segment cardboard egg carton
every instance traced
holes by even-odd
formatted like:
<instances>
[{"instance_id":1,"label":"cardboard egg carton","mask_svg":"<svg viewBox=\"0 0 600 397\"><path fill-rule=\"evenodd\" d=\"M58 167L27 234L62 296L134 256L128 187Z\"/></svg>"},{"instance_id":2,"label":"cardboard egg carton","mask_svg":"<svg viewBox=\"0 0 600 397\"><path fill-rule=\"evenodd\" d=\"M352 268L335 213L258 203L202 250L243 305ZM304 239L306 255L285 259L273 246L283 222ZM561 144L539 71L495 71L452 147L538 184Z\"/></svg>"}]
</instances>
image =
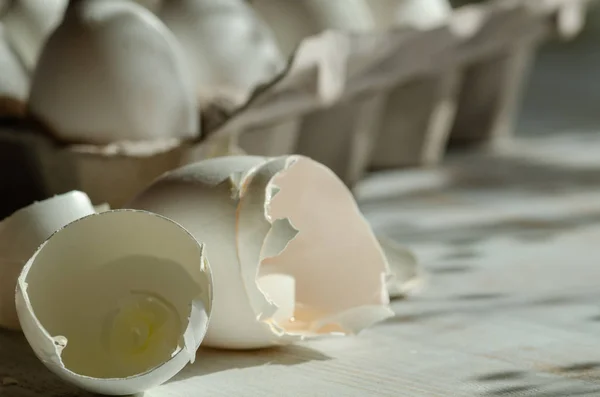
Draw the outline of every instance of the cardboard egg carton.
<instances>
[{"instance_id":1,"label":"cardboard egg carton","mask_svg":"<svg viewBox=\"0 0 600 397\"><path fill-rule=\"evenodd\" d=\"M323 138L315 141L325 155L337 156L333 169L349 184L356 182L367 168L432 165L442 158L449 141L492 142L510 137L523 81L539 42L551 36L571 37L581 29L586 8L593 0L495 0L458 9L445 25L428 31L397 29L367 34L356 34L328 31L303 41L291 59L286 70L270 82L256 89L244 105L234 109L219 106L220 100L203 110L203 136L198 142L165 142L132 148L115 147L69 146L55 141L31 120L0 121L0 193L3 198L0 217L34 201L75 189L86 191L95 204L108 203L114 207L120 207L158 176L171 169L204 157L211 142L241 132L260 135L265 126L301 119L315 112L334 109L351 111L354 103L384 96L391 97L396 117L386 121L377 129L372 128L373 120L353 120L343 146L327 137L327 131L321 131ZM327 156L321 161L329 165Z\"/></svg>"},{"instance_id":2,"label":"cardboard egg carton","mask_svg":"<svg viewBox=\"0 0 600 397\"><path fill-rule=\"evenodd\" d=\"M388 96L388 106L393 106L395 117L386 120L374 134L372 128L353 128L346 140L345 169L333 168L349 184L354 183L368 167L379 168L432 165L437 164L444 155L448 142L496 142L510 137L524 81L540 42L552 36L570 38L582 30L586 8L595 0L493 0L457 9L445 25L428 31L397 28L386 32L367 34L352 34L330 31L304 40L294 55L286 72L269 84L258 89L245 106L235 111L217 128L208 132L217 136L270 120L305 117L313 112L344 106L383 94ZM327 139L327 131L322 131L323 139L315 144L321 146L320 150L339 157L339 140Z\"/></svg>"}]
</instances>

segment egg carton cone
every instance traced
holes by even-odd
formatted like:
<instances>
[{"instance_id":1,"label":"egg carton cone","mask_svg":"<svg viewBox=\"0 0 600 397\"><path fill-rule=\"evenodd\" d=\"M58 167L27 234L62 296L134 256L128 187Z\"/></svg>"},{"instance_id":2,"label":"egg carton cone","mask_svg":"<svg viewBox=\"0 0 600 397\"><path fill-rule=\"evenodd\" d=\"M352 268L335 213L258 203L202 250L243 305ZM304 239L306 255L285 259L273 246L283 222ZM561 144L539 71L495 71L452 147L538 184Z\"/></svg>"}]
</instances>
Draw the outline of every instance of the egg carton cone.
<instances>
[{"instance_id":1,"label":"egg carton cone","mask_svg":"<svg viewBox=\"0 0 600 397\"><path fill-rule=\"evenodd\" d=\"M396 28L381 32L361 33L327 31L304 40L293 55L286 70L269 83L257 88L244 105L230 112L208 131L209 139L283 120L301 119L297 150L310 156L312 152L318 160L330 166L346 183L353 184L369 165L378 168L433 165L442 159L449 141L485 142L510 137L524 80L538 45L549 37L571 38L583 28L586 7L595 0L491 0L456 9L444 25L428 30ZM370 129L360 128L373 114L361 117L353 106L373 100L382 95L392 95L388 105L396 108L395 116L377 125L373 122ZM311 129L311 119L323 111L340 112L330 128Z\"/></svg>"}]
</instances>

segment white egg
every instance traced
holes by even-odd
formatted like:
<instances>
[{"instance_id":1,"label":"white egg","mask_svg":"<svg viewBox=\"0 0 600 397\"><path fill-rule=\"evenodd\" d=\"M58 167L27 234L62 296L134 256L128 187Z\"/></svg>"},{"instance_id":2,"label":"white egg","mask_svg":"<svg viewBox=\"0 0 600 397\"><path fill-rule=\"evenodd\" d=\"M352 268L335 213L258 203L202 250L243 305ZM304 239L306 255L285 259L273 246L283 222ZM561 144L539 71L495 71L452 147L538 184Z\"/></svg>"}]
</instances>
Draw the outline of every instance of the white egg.
<instances>
[{"instance_id":1,"label":"white egg","mask_svg":"<svg viewBox=\"0 0 600 397\"><path fill-rule=\"evenodd\" d=\"M75 221L52 235L37 251L25 266L18 280L16 305L23 332L38 358L53 372L63 379L91 392L112 395L123 395L137 393L163 383L179 372L187 363L193 362L206 330L211 310L212 288L210 268L203 254L203 247L188 232L175 222L154 214L141 211L119 210L92 215Z\"/></svg>"},{"instance_id":2,"label":"white egg","mask_svg":"<svg viewBox=\"0 0 600 397\"><path fill-rule=\"evenodd\" d=\"M353 334L393 314L388 305L389 299L386 289L386 278L389 270L383 253L370 227L361 214L350 191L328 168L305 157L293 156L272 159L248 156L236 157L232 156L202 161L168 173L133 200L130 207L156 212L180 223L197 239L206 243L206 254L212 266L215 289L213 316L204 342L207 346L235 349L251 349L283 344L316 336Z\"/></svg>"},{"instance_id":3,"label":"white egg","mask_svg":"<svg viewBox=\"0 0 600 397\"><path fill-rule=\"evenodd\" d=\"M177 38L184 48L187 59L196 79L196 92L202 104L224 99L236 106L241 106L259 85L270 81L286 67L286 60L278 47L273 33L265 23L244 0L171 0L164 2L159 14L161 18ZM240 136L239 144L246 153L264 155L280 155L292 152L297 138L297 122L294 120L275 125L261 126L250 131L237 131ZM232 152L236 150L236 143L228 143L232 148ZM225 154L232 154L229 149Z\"/></svg>"},{"instance_id":4,"label":"white egg","mask_svg":"<svg viewBox=\"0 0 600 397\"><path fill-rule=\"evenodd\" d=\"M220 93L226 93L228 98L239 98L236 103L241 104L254 87L271 79L285 67L285 60L278 48L272 33L266 25L243 0L168 0L160 10L160 17L181 43L196 78L196 92L201 97L210 97Z\"/></svg>"},{"instance_id":5,"label":"white egg","mask_svg":"<svg viewBox=\"0 0 600 397\"><path fill-rule=\"evenodd\" d=\"M0 22L0 116L8 115L13 116L24 116L26 112L26 105L29 92L29 77L25 69L10 45L7 37L5 28L2 22Z\"/></svg>"},{"instance_id":6,"label":"white egg","mask_svg":"<svg viewBox=\"0 0 600 397\"><path fill-rule=\"evenodd\" d=\"M123 141L151 141L195 138L199 135L198 104L194 92L193 78L186 64L180 47L175 38L156 16L142 6L129 1L115 0L82 0L70 2L63 21L46 42L33 78L30 99L31 114L44 123L57 138L65 142L103 145Z\"/></svg>"},{"instance_id":7,"label":"white egg","mask_svg":"<svg viewBox=\"0 0 600 397\"><path fill-rule=\"evenodd\" d=\"M62 195L56 196L21 209L0 222L0 327L12 329L20 329L15 306L15 291L18 277L24 265L35 252L40 245L56 231L75 220L93 214L95 210L87 195L81 192L74 191Z\"/></svg>"},{"instance_id":8,"label":"white egg","mask_svg":"<svg viewBox=\"0 0 600 397\"><path fill-rule=\"evenodd\" d=\"M33 71L36 67L40 52L47 38L60 22L62 18L68 2L68 0L14 0L7 5L7 9L2 21L6 24L8 35L13 46L26 68L29 72Z\"/></svg>"}]
</instances>

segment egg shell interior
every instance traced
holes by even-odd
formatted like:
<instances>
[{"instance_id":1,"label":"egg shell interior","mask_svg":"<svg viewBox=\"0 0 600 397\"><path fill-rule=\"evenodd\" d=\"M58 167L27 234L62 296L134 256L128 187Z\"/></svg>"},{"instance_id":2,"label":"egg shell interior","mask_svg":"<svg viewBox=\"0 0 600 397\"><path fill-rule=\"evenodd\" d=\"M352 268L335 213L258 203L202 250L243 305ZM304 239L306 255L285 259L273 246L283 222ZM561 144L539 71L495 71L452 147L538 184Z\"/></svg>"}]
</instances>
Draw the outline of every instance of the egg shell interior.
<instances>
[{"instance_id":1,"label":"egg shell interior","mask_svg":"<svg viewBox=\"0 0 600 397\"><path fill-rule=\"evenodd\" d=\"M250 269L253 261L258 264L254 269L259 278L271 274L285 274L293 278L295 283L295 305L294 316L287 322L281 322L277 324L289 333L298 333L306 335L334 333L351 334L359 331L372 321L364 317L366 323L362 324L363 308L369 308L376 322L391 315L386 306L389 300L385 286L388 269L386 259L369 225L362 216L350 191L334 173L326 167L308 158L300 156L290 156L272 160L250 175L241 196L238 223L238 246L243 269ZM271 226L269 232L280 230L277 234L287 237L287 244L277 243L275 252L269 248L270 238L265 237L259 253L244 248L257 246L257 242L247 243L259 235L257 227L241 226L248 217L260 214ZM355 318L351 324L345 321L354 312ZM265 289L266 295L269 299L269 291Z\"/></svg>"},{"instance_id":2,"label":"egg shell interior","mask_svg":"<svg viewBox=\"0 0 600 397\"><path fill-rule=\"evenodd\" d=\"M177 373L187 363L193 360L207 327L212 301L212 284L209 266L203 255L203 247L180 225L157 215L139 211L121 210L92 215L74 222L53 235L38 251L26 265L19 279L17 307L24 333L37 355L53 372L87 390L107 394L123 394L139 392L162 383Z\"/></svg>"}]
</instances>

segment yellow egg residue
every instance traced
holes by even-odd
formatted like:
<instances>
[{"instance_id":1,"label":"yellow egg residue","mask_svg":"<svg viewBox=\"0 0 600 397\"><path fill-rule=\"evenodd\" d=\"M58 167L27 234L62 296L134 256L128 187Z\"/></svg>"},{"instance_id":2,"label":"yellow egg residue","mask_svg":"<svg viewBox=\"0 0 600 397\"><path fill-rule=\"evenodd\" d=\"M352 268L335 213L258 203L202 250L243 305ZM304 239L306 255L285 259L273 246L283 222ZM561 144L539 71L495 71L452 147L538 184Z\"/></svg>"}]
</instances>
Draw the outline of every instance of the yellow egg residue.
<instances>
[{"instance_id":1,"label":"yellow egg residue","mask_svg":"<svg viewBox=\"0 0 600 397\"><path fill-rule=\"evenodd\" d=\"M118 309L110 314L105 322L103 332L103 343L115 365L112 377L130 376L135 373L142 373L155 367L171 358L174 353L173 346L177 346L182 333L182 324L176 309L161 297L153 294L141 292L134 292L129 296L121 301Z\"/></svg>"}]
</instances>

